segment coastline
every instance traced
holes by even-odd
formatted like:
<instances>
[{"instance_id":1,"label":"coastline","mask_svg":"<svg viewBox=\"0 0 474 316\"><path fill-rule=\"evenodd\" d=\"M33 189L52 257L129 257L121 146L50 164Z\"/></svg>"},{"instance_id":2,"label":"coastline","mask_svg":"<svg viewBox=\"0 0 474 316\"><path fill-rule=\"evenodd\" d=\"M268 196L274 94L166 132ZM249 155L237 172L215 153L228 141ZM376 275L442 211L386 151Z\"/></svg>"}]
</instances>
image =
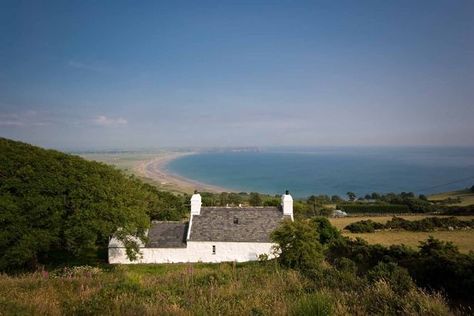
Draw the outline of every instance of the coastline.
<instances>
[{"instance_id":1,"label":"coastline","mask_svg":"<svg viewBox=\"0 0 474 316\"><path fill-rule=\"evenodd\" d=\"M150 160L141 161L135 166L134 171L139 176L150 179L157 183L165 189L173 191L188 193L192 193L196 190L203 192L210 192L214 193L227 192L232 192L234 191L221 187L207 184L175 174L166 169L166 165L170 162L178 158L191 155L197 154L197 152L169 152L161 154Z\"/></svg>"}]
</instances>

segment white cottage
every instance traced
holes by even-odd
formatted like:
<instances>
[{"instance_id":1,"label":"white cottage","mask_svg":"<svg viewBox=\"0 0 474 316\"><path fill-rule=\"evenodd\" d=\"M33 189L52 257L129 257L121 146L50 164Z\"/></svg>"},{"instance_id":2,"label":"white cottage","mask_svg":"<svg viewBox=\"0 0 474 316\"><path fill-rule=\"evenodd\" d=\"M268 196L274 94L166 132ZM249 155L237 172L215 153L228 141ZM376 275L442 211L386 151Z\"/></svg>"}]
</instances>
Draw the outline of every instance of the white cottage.
<instances>
[{"instance_id":1,"label":"white cottage","mask_svg":"<svg viewBox=\"0 0 474 316\"><path fill-rule=\"evenodd\" d=\"M191 216L189 222L185 223L179 222L153 222L148 232L148 242L140 248L141 258L135 261L131 261L127 258L125 249L122 243L113 237L109 244L109 262L113 264L197 262L214 262L235 261L240 262L257 260L259 256L265 254L272 258L274 245L270 240L270 233L286 218L293 220L293 200L288 191L281 198L281 207L202 207L200 194L196 193L191 197Z\"/></svg>"}]
</instances>

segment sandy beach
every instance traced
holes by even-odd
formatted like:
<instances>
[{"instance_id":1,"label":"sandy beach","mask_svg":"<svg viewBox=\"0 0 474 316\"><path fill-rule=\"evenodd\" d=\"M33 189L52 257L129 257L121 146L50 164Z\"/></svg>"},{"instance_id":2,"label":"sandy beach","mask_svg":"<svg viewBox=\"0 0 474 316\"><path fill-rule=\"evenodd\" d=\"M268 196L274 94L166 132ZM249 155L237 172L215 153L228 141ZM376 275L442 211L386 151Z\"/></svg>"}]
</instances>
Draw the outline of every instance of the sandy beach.
<instances>
[{"instance_id":1,"label":"sandy beach","mask_svg":"<svg viewBox=\"0 0 474 316\"><path fill-rule=\"evenodd\" d=\"M153 159L139 162L134 169L135 173L140 176L151 179L156 182L158 182L160 186L182 192L191 193L195 190L203 192L212 192L216 193L223 192L231 192L233 191L224 188L203 183L174 174L166 170L166 165L173 160L185 156L196 154L196 152L171 152L160 154Z\"/></svg>"}]
</instances>

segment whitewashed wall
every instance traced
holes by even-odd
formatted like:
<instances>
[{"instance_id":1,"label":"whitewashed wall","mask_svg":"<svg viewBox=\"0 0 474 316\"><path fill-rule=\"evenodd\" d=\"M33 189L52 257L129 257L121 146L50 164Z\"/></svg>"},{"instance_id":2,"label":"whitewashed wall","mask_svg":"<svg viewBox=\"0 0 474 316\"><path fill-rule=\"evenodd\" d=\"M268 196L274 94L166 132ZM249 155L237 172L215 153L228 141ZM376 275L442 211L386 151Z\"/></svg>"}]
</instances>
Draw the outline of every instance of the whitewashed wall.
<instances>
[{"instance_id":1,"label":"whitewashed wall","mask_svg":"<svg viewBox=\"0 0 474 316\"><path fill-rule=\"evenodd\" d=\"M109 263L116 264L153 263L169 263L192 262L217 262L234 261L241 262L257 260L259 255L263 254L267 254L269 258L273 258L273 243L232 242L199 242L187 241L187 248L142 248L141 251L143 257L136 261L131 261L127 258L125 250L119 243L111 243L109 250ZM212 246L216 245L216 253L212 254Z\"/></svg>"}]
</instances>

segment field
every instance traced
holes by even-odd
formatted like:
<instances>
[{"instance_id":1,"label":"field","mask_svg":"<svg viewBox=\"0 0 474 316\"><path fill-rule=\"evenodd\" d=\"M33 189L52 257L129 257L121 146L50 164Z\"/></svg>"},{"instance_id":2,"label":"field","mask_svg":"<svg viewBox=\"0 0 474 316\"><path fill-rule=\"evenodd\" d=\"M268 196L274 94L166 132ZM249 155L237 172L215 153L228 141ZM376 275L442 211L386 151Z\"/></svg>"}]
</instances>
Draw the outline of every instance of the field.
<instances>
[{"instance_id":1,"label":"field","mask_svg":"<svg viewBox=\"0 0 474 316\"><path fill-rule=\"evenodd\" d=\"M155 150L157 151L143 152L129 152L107 153L97 152L99 153L88 153L80 154L80 156L88 160L96 161L111 165L125 172L126 174L135 176L144 182L157 187L158 189L177 194L184 193L192 193L194 189L184 188L173 181L167 181L171 179L155 179L145 176L144 171L139 167L149 161L162 157L168 156L171 152L164 150ZM165 177L168 175L164 174L162 175Z\"/></svg>"},{"instance_id":2,"label":"field","mask_svg":"<svg viewBox=\"0 0 474 316\"><path fill-rule=\"evenodd\" d=\"M447 192L431 195L427 198L431 201L439 201L444 200L449 198L454 199L460 198L458 199L462 200L458 203L449 204L452 205L461 206L465 206L474 204L474 193L466 189L467 190L461 190L449 192Z\"/></svg>"},{"instance_id":3,"label":"field","mask_svg":"<svg viewBox=\"0 0 474 316\"><path fill-rule=\"evenodd\" d=\"M401 244L405 244L412 247L417 247L420 241L426 240L430 236L446 241L450 241L459 247L459 250L464 253L468 253L470 251L474 251L474 230L465 230L461 231L445 231L423 232L393 231L384 231L372 233L351 233L343 230L343 235L355 238L360 237L373 244L378 243L384 245ZM393 217L391 216L353 216L355 217L335 218L331 218L330 220L333 225L342 230L349 224L357 221L370 219L376 222L385 223ZM430 215L405 215L400 217L410 220L419 220ZM474 216L460 216L459 218L466 220L470 219L474 219Z\"/></svg>"},{"instance_id":4,"label":"field","mask_svg":"<svg viewBox=\"0 0 474 316\"><path fill-rule=\"evenodd\" d=\"M78 154L82 157L88 160L92 160L115 166L129 174L134 174L134 169L140 162L152 159L159 155L164 153L160 151L152 152L129 152L107 153L88 153Z\"/></svg>"}]
</instances>

